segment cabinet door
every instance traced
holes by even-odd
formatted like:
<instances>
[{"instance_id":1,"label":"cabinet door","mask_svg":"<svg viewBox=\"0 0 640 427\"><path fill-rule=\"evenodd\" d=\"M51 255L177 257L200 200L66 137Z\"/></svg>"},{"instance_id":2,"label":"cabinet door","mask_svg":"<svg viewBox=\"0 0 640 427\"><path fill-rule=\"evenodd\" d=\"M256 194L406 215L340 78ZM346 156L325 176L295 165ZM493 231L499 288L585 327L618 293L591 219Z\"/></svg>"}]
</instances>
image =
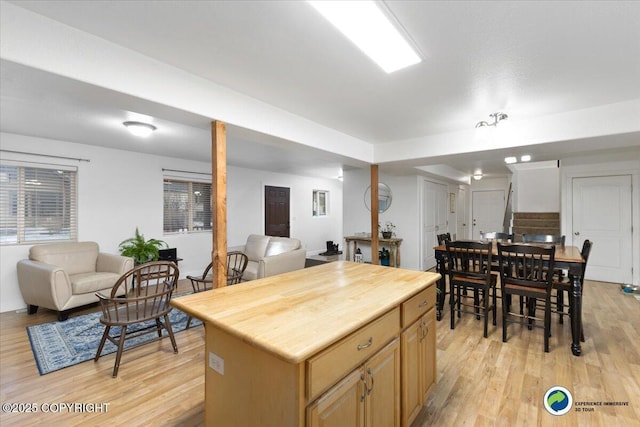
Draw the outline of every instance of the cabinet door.
<instances>
[{"instance_id":1,"label":"cabinet door","mask_svg":"<svg viewBox=\"0 0 640 427\"><path fill-rule=\"evenodd\" d=\"M420 353L419 360L421 365L419 371L420 372L421 404L426 401L427 393L436 380L436 337L435 310L433 308L419 320L423 323L421 329Z\"/></svg>"},{"instance_id":2,"label":"cabinet door","mask_svg":"<svg viewBox=\"0 0 640 427\"><path fill-rule=\"evenodd\" d=\"M408 427L417 416L422 407L423 391L421 384L419 372L421 366L420 357L422 353L421 326L421 319L419 319L402 332L401 339L402 375L402 425Z\"/></svg>"},{"instance_id":3,"label":"cabinet door","mask_svg":"<svg viewBox=\"0 0 640 427\"><path fill-rule=\"evenodd\" d=\"M366 419L365 426L370 427L400 427L400 342L397 338L371 358L364 366L365 376L367 387L367 398L365 402Z\"/></svg>"},{"instance_id":4,"label":"cabinet door","mask_svg":"<svg viewBox=\"0 0 640 427\"><path fill-rule=\"evenodd\" d=\"M317 401L307 408L307 426L312 427L360 427L364 426L365 416L364 416L366 392L364 384L364 370L361 368L354 371L338 384L330 389Z\"/></svg>"}]
</instances>

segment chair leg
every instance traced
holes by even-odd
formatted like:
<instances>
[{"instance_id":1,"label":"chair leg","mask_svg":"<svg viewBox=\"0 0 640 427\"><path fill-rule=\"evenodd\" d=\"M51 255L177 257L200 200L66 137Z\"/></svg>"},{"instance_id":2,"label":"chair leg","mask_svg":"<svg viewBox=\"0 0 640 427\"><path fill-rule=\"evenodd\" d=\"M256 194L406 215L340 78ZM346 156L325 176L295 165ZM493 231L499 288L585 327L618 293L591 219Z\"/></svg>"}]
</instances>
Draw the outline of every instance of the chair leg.
<instances>
[{"instance_id":1,"label":"chair leg","mask_svg":"<svg viewBox=\"0 0 640 427\"><path fill-rule=\"evenodd\" d=\"M178 350L174 335L172 329L168 314L164 315L165 322L164 326L168 333L173 347L174 353L178 353Z\"/></svg>"},{"instance_id":2,"label":"chair leg","mask_svg":"<svg viewBox=\"0 0 640 427\"><path fill-rule=\"evenodd\" d=\"M61 321L66 321L68 318L70 310L64 310L58 312L58 321L63 322Z\"/></svg>"},{"instance_id":3,"label":"chair leg","mask_svg":"<svg viewBox=\"0 0 640 427\"><path fill-rule=\"evenodd\" d=\"M455 293L456 288L452 286L450 292L451 292L450 299L450 327L451 329L455 329L455 306L456 302Z\"/></svg>"},{"instance_id":4,"label":"chair leg","mask_svg":"<svg viewBox=\"0 0 640 427\"><path fill-rule=\"evenodd\" d=\"M497 294L497 290L494 286L493 291L493 300L492 298L493 304L493 310L492 308L493 316L493 325L496 326L497 322L496 318L497 312L497 297L496 292Z\"/></svg>"},{"instance_id":5,"label":"chair leg","mask_svg":"<svg viewBox=\"0 0 640 427\"><path fill-rule=\"evenodd\" d=\"M109 333L111 327L110 326L106 326L100 343L98 349L94 358L94 362L98 360L101 354L101 352L103 348Z\"/></svg>"},{"instance_id":6,"label":"chair leg","mask_svg":"<svg viewBox=\"0 0 640 427\"><path fill-rule=\"evenodd\" d=\"M190 324L192 319L192 316L188 316L186 325L185 329L189 329L190 328Z\"/></svg>"},{"instance_id":7,"label":"chair leg","mask_svg":"<svg viewBox=\"0 0 640 427\"><path fill-rule=\"evenodd\" d=\"M564 290L558 289L557 288L556 298L557 306L557 310L559 313L565 312L564 311ZM560 314L559 317L559 323L563 325L563 319L564 315Z\"/></svg>"},{"instance_id":8,"label":"chair leg","mask_svg":"<svg viewBox=\"0 0 640 427\"><path fill-rule=\"evenodd\" d=\"M507 342L507 319L508 311L507 304L502 303L502 340L503 342ZM505 298L511 299L511 295L507 295L503 294L503 303Z\"/></svg>"},{"instance_id":9,"label":"chair leg","mask_svg":"<svg viewBox=\"0 0 640 427\"><path fill-rule=\"evenodd\" d=\"M479 320L480 318L480 313L479 315L480 307L480 293L481 291L477 289L474 289L474 311L476 315L476 319Z\"/></svg>"},{"instance_id":10,"label":"chair leg","mask_svg":"<svg viewBox=\"0 0 640 427\"><path fill-rule=\"evenodd\" d=\"M118 373L119 367L124 346L125 336L126 338L127 327L128 326L124 325L122 326L121 327L121 332L118 344L118 348L112 376L114 378L116 378Z\"/></svg>"},{"instance_id":11,"label":"chair leg","mask_svg":"<svg viewBox=\"0 0 640 427\"><path fill-rule=\"evenodd\" d=\"M488 323L489 307L488 303L489 301L488 288L487 290L483 291L483 298L484 320L484 338L488 338Z\"/></svg>"},{"instance_id":12,"label":"chair leg","mask_svg":"<svg viewBox=\"0 0 640 427\"><path fill-rule=\"evenodd\" d=\"M551 306L550 308L551 303L549 298L547 297L545 308L544 333L545 332L544 338L544 342L545 352L549 352L549 340L551 333L550 329L551 327Z\"/></svg>"},{"instance_id":13,"label":"chair leg","mask_svg":"<svg viewBox=\"0 0 640 427\"><path fill-rule=\"evenodd\" d=\"M162 338L162 325L158 317L156 320L155 318L156 323L157 333L159 338Z\"/></svg>"}]
</instances>

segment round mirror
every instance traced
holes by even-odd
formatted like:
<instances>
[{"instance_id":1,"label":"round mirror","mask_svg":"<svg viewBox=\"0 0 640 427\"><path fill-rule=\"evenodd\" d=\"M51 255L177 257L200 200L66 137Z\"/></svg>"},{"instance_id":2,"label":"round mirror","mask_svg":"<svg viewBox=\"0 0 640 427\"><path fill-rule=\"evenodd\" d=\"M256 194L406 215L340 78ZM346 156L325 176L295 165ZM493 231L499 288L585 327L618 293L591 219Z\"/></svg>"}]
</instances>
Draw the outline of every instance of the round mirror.
<instances>
[{"instance_id":1,"label":"round mirror","mask_svg":"<svg viewBox=\"0 0 640 427\"><path fill-rule=\"evenodd\" d=\"M378 183L378 208L380 213L384 212L390 207L392 200L392 194L390 188L386 184L382 183ZM368 210L371 210L370 204L371 196L371 188L370 186L365 190L364 199L365 205Z\"/></svg>"}]
</instances>

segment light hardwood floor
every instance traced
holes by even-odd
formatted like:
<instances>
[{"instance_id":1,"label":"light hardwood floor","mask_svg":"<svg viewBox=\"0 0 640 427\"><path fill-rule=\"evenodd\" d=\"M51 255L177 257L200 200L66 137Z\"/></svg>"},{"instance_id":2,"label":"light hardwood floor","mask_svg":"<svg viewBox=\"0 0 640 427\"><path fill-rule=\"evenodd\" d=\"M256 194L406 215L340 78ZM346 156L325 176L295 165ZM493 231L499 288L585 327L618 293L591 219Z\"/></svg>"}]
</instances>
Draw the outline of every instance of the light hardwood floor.
<instances>
[{"instance_id":1,"label":"light hardwood floor","mask_svg":"<svg viewBox=\"0 0 640 427\"><path fill-rule=\"evenodd\" d=\"M488 339L482 337L482 324L469 315L463 316L453 331L449 329L448 307L443 320L437 324L437 358L438 380L414 426L502 425L634 426L640 425L640 302L632 296L622 294L618 285L587 281L584 308L586 341L583 345L583 356L578 358L570 355L570 324L559 325L554 315L550 353L543 353L542 329L530 331L511 324L508 343L501 342L500 315L496 327L491 327ZM176 334L179 354L173 354L168 339L124 352L118 379L111 379L114 355L103 356L98 363L90 361L42 376L38 374L25 330L26 326L55 320L55 313L42 309L35 316L12 312L0 314L0 398L2 404L23 403L34 404L40 412L31 414L0 413L0 426L60 425L69 426L83 425L198 426L203 424L204 392L204 330L201 326ZM575 402L628 402L628 406L581 406L594 411L570 413L561 417L549 415L543 407L543 397L548 388L555 385L564 386L571 391ZM106 412L74 412L55 405L61 403L108 404ZM182 281L180 285L185 291L188 285ZM49 407L60 412L44 412Z\"/></svg>"}]
</instances>

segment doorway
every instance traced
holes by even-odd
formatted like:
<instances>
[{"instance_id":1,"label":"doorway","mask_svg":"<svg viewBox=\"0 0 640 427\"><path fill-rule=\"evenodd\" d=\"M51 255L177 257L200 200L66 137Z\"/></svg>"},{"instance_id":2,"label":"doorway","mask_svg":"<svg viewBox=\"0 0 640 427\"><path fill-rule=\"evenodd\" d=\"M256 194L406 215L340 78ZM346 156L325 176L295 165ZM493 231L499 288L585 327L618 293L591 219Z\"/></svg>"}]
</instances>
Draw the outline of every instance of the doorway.
<instances>
[{"instance_id":1,"label":"doorway","mask_svg":"<svg viewBox=\"0 0 640 427\"><path fill-rule=\"evenodd\" d=\"M265 235L269 236L290 237L290 189L286 187L265 186Z\"/></svg>"},{"instance_id":2,"label":"doorway","mask_svg":"<svg viewBox=\"0 0 640 427\"><path fill-rule=\"evenodd\" d=\"M503 221L505 206L505 194L504 190L488 190L484 191L473 191L472 194L472 239L479 240L481 232L501 232L503 229Z\"/></svg>"},{"instance_id":3,"label":"doorway","mask_svg":"<svg viewBox=\"0 0 640 427\"><path fill-rule=\"evenodd\" d=\"M467 207L466 192L465 188L459 188L457 198L457 205L456 220L457 222L455 239L460 240L464 240L468 239L467 214Z\"/></svg>"},{"instance_id":4,"label":"doorway","mask_svg":"<svg viewBox=\"0 0 640 427\"><path fill-rule=\"evenodd\" d=\"M631 175L621 175L617 176L581 177L572 179L572 217L573 245L581 248L584 240L589 239L594 243L590 256L585 277L591 280L628 284L632 283L632 210L631 191L632 179Z\"/></svg>"},{"instance_id":5,"label":"doorway","mask_svg":"<svg viewBox=\"0 0 640 427\"><path fill-rule=\"evenodd\" d=\"M449 201L448 188L446 185L434 183L425 180L423 187L422 214L422 233L423 255L422 270L428 270L436 265L434 248L437 244L437 234L439 234L447 232L448 222Z\"/></svg>"}]
</instances>

